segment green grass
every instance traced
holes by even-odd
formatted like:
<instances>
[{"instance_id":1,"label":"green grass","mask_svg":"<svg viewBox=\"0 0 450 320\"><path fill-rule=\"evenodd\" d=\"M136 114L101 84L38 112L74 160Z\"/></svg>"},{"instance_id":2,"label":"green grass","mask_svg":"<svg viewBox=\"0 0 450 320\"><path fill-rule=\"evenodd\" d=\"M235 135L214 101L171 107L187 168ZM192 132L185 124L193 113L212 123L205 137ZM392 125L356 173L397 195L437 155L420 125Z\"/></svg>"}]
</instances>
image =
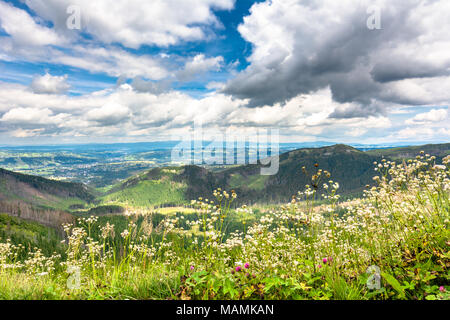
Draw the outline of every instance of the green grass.
<instances>
[{"instance_id":1,"label":"green grass","mask_svg":"<svg viewBox=\"0 0 450 320\"><path fill-rule=\"evenodd\" d=\"M167 207L163 208L159 208L155 210L158 213L165 215L174 215L178 213L184 214L187 215L191 214L196 213L196 210L194 209L182 207Z\"/></svg>"},{"instance_id":2,"label":"green grass","mask_svg":"<svg viewBox=\"0 0 450 320\"><path fill-rule=\"evenodd\" d=\"M154 180L145 180L140 182L135 186L126 188L107 195L101 198L103 204L118 204L133 207L151 207L166 204L182 204L186 203L185 196L185 191L187 187L183 184L170 181Z\"/></svg>"},{"instance_id":3,"label":"green grass","mask_svg":"<svg viewBox=\"0 0 450 320\"><path fill-rule=\"evenodd\" d=\"M119 300L163 300L169 297L176 298L175 293L180 285L180 280L176 274L167 272L164 267L148 268L145 273L131 273L124 277L111 276L110 278L104 278L102 282L92 286L90 289L70 290L66 287L67 277L56 277L52 275L39 276L32 278L24 274L16 273L4 273L0 274L0 300L110 300L114 299Z\"/></svg>"},{"instance_id":4,"label":"green grass","mask_svg":"<svg viewBox=\"0 0 450 320\"><path fill-rule=\"evenodd\" d=\"M71 211L69 207L76 205L84 205L88 204L84 201L80 199L76 198L68 198L52 197L51 201L50 199L35 198L35 204L41 206L49 208L54 209L65 211Z\"/></svg>"},{"instance_id":5,"label":"green grass","mask_svg":"<svg viewBox=\"0 0 450 320\"><path fill-rule=\"evenodd\" d=\"M233 174L231 177L229 184L230 188L246 188L259 191L264 189L265 185L265 183L268 179L268 176L256 175L245 177L239 174Z\"/></svg>"},{"instance_id":6,"label":"green grass","mask_svg":"<svg viewBox=\"0 0 450 320\"><path fill-rule=\"evenodd\" d=\"M316 191L307 186L289 203L266 212L253 212L246 207L233 209L237 195L220 190L214 191L214 199L201 199L191 202L196 212L156 213L149 215L138 215L82 218L74 225L64 227L68 236L64 255L43 256L40 251L18 247L16 242L0 242L0 298L7 299L221 299L247 300L262 299L408 300L449 300L450 260L449 244L450 234L450 156L443 160L446 166L435 166L434 159L423 155L403 166L384 160L376 176L377 186L366 191L364 198L342 203L338 194L338 185L328 181L327 199L319 201ZM144 190L164 190L159 181L141 181L135 186ZM79 285L74 288L67 283L75 274L79 275ZM321 173L315 171L312 179L314 183ZM79 268L74 274L68 266ZM16 253L26 254L18 259ZM27 230L32 227L20 227Z\"/></svg>"}]
</instances>

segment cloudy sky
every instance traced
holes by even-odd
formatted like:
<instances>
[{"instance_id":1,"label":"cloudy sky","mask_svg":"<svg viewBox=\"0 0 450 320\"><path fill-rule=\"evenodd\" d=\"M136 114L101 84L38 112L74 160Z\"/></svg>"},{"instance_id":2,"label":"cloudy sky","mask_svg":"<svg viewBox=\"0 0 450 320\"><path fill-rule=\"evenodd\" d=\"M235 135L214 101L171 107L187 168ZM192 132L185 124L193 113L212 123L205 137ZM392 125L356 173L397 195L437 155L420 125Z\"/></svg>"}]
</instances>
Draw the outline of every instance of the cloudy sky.
<instances>
[{"instance_id":1,"label":"cloudy sky","mask_svg":"<svg viewBox=\"0 0 450 320\"><path fill-rule=\"evenodd\" d=\"M450 86L450 0L273 0L261 1L239 0L18 0L12 1L0 0L0 145L23 144L146 141L168 140L185 135L196 121L208 129L251 135L258 130L279 129L282 142L329 141L349 143L446 142L450 140L449 112Z\"/></svg>"}]
</instances>

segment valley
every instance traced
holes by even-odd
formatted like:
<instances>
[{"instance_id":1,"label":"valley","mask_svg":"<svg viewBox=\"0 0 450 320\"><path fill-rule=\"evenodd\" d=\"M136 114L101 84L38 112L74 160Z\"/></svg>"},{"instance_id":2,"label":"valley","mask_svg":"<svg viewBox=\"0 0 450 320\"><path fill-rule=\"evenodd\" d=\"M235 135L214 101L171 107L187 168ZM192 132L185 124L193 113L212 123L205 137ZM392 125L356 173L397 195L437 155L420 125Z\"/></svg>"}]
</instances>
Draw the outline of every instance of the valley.
<instances>
[{"instance_id":1,"label":"valley","mask_svg":"<svg viewBox=\"0 0 450 320\"><path fill-rule=\"evenodd\" d=\"M0 168L20 173L45 177L50 179L74 182L80 182L95 188L107 188L141 172L154 168L173 165L171 161L172 150L179 142L166 142L136 143L106 144L70 145L46 146L0 146ZM302 148L315 148L334 145L330 142L316 142L312 143L281 143L279 149L281 154ZM377 145L353 145L359 150L365 151L380 148L392 148L396 145L385 146ZM210 170L217 171L231 166L211 166ZM202 145L207 146L209 142L205 141Z\"/></svg>"},{"instance_id":2,"label":"valley","mask_svg":"<svg viewBox=\"0 0 450 320\"><path fill-rule=\"evenodd\" d=\"M419 151L437 156L436 162L440 163L444 157L450 154L450 144L398 148L361 150L345 145L337 145L315 148L304 148L286 152L280 155L280 165L278 173L272 176L260 176L261 165L221 166L214 167L189 165L176 167L170 166L168 158L160 157L161 167L133 170L124 169L121 173L123 179L119 179L113 167L108 167L108 179L103 179L101 189L94 185L77 182L83 179L66 176L62 179L50 180L46 178L0 169L0 211L9 212L17 216L19 211L26 212L33 210L44 211L53 210L61 215L69 214L84 215L95 213L103 213L112 214L121 213L128 209L152 210L156 208L189 206L191 200L201 197L212 198L214 189L234 190L239 196L236 205L258 206L279 204L289 202L292 196L312 181L309 173L318 165L321 169L329 172L335 181L339 183L341 196L349 199L362 196L364 189L374 184L373 178L374 174L373 163L382 159L401 161L414 158ZM47 163L43 159L50 159L46 149L37 154L35 149L31 154L39 165L51 169L54 164ZM79 155L64 158L68 161L92 159ZM116 184L104 185L109 179L118 180ZM317 190L319 195L324 192L323 186L319 184ZM133 151L147 154L141 147ZM127 167L127 163L119 161L117 165ZM106 153L111 155L118 150ZM51 159L59 160L58 155ZM105 156L100 147L98 151ZM165 152L169 153L168 145ZM113 158L108 161L118 161ZM154 155L158 151L150 152Z\"/></svg>"},{"instance_id":3,"label":"valley","mask_svg":"<svg viewBox=\"0 0 450 320\"><path fill-rule=\"evenodd\" d=\"M0 169L0 298L22 299L21 291L11 285L7 278L21 276L16 270L26 270L26 274L47 276L50 282L42 282L43 288L35 290L27 287L31 282L25 282L21 290L36 299L62 298L75 299L88 299L94 289L69 291L53 275L65 280L65 263L82 264L85 284L94 287L96 299L124 299L129 294L138 299L212 299L218 296L227 299L251 299L265 297L276 299L296 298L327 299L331 298L370 299L374 293L377 298L403 298L405 293L398 293L392 286L387 297L382 291L373 293L360 288L351 274L345 274L348 293L335 288L323 289L324 283L334 283L327 274L332 257L340 264L352 261L352 272L363 273L360 264L352 260L354 252L344 244L354 240L365 261L363 265L371 263L381 264L380 256L385 250L403 252L395 241L399 226L412 223L417 228L411 210L420 210L418 214L440 226L438 233L429 231L424 223L418 230L420 237L436 236L439 243L427 259L432 259L435 284L442 283L449 263L443 252L448 232L448 196L446 188L450 150L450 144L386 149L372 149L363 151L347 145L337 145L291 150L280 155L278 173L273 176L260 176L261 164L251 165L210 167L189 165L177 166L164 165L144 170L101 188L67 179L56 180ZM292 292L270 290L272 276L265 277L261 270L269 270L274 265L288 274L296 271L296 263L303 260L317 263L298 266L318 277L313 281L300 272L297 278L311 286L295 284ZM219 283L217 293L210 288L197 289L208 278ZM329 247L329 234L340 231L340 238L334 240L336 247ZM438 194L428 193L418 181L427 181ZM378 214L396 216L389 224L378 220ZM51 285L56 280L58 291L48 296L46 286ZM254 273L241 279L238 273L250 267ZM391 233L372 234L380 224ZM406 240L411 246L418 235L410 234ZM242 291L236 286L241 280L249 287ZM257 285L265 285L264 291L249 290ZM221 273L209 272L211 262ZM397 206L407 206L407 211L397 211ZM421 284L417 292L431 289ZM396 177L405 177L397 188ZM315 250L308 246L309 242L316 244ZM371 248L375 240L380 248ZM320 230L317 236L309 230ZM424 201L422 195L434 199ZM384 179L374 179L378 173ZM139 284L134 290L130 283ZM370 257L364 250L372 250ZM188 284L186 279L198 281ZM384 267L390 269L389 260Z\"/></svg>"}]
</instances>

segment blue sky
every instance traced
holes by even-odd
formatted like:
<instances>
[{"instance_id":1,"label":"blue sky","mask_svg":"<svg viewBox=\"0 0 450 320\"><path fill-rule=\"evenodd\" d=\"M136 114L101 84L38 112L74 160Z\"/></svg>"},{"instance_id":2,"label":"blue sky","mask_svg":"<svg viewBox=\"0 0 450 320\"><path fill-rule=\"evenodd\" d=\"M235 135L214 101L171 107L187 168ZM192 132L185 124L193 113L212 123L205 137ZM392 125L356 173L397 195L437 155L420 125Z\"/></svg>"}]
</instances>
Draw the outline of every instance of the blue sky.
<instances>
[{"instance_id":1,"label":"blue sky","mask_svg":"<svg viewBox=\"0 0 450 320\"><path fill-rule=\"evenodd\" d=\"M429 142L447 142L449 138L450 65L449 2L413 0L394 4L386 1L347 0L337 3L331 0L274 0L270 1L230 0L117 1L59 0L0 0L0 144L26 144L171 140L188 134L195 123L201 123L207 135L230 133L243 137L271 129L278 129L284 142L329 141L349 143ZM80 29L68 29L67 21L80 21Z\"/></svg>"},{"instance_id":2,"label":"blue sky","mask_svg":"<svg viewBox=\"0 0 450 320\"><path fill-rule=\"evenodd\" d=\"M215 33L205 41L184 42L168 47L162 47L144 44L137 49L129 48L117 43L118 47L135 55L157 55L164 54L176 56L171 62L181 68L185 57L200 54L211 57L220 56L224 58L224 65L234 65L236 71L245 69L248 65L246 58L251 52L251 44L245 41L240 35L237 28L243 21L244 16L249 15L249 10L253 4L262 1L242 0L234 3L233 9L226 10L211 8L211 12L222 24L210 31ZM71 86L70 94L90 93L106 86L116 85L118 78L100 73L91 73L86 70L58 64L47 63L43 61L38 63L30 63L26 61L3 61L1 65L2 69L0 80L7 82L15 82L27 85L33 76L48 73L57 76L69 75L69 82ZM210 72L187 83L174 83L173 88L187 92L195 97L211 91L205 87L211 81L224 82L231 76L226 67L218 72ZM39 18L30 8L21 1L13 0L4 1L22 9L30 15ZM81 32L80 36L86 40L93 39L88 33ZM53 26L52 21L46 21L49 27ZM1 34L7 36L6 32L2 29Z\"/></svg>"}]
</instances>

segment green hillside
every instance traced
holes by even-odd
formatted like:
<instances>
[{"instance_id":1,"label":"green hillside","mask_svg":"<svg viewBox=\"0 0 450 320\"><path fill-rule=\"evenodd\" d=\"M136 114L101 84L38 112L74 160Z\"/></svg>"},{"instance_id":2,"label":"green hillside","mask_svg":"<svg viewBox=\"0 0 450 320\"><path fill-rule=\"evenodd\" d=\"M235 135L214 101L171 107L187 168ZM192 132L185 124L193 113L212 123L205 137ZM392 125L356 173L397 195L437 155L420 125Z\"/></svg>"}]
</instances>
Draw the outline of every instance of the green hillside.
<instances>
[{"instance_id":1,"label":"green hillside","mask_svg":"<svg viewBox=\"0 0 450 320\"><path fill-rule=\"evenodd\" d=\"M69 206L74 202L92 202L95 198L91 190L83 184L52 180L36 176L28 175L5 170L0 168L0 200L10 200L17 199L32 204L64 209Z\"/></svg>"},{"instance_id":2,"label":"green hillside","mask_svg":"<svg viewBox=\"0 0 450 320\"><path fill-rule=\"evenodd\" d=\"M339 182L341 195L349 195L361 192L367 184L371 184L374 173L373 168L373 162L381 158L377 156L373 156L344 145L335 145L335 146L313 149L302 149L283 154L280 157L279 171L276 175L263 177L260 174L261 165L238 167L223 172L232 178L227 180L231 184L236 181L241 180L241 184L233 186L240 197L247 201L268 203L273 202L285 202L306 184L311 184L310 172L318 165L322 169L330 172L334 181ZM322 184L328 181L324 180L318 187L321 189Z\"/></svg>"},{"instance_id":3,"label":"green hillside","mask_svg":"<svg viewBox=\"0 0 450 320\"><path fill-rule=\"evenodd\" d=\"M113 188L107 195L102 198L102 202L136 206L154 206L184 204L191 200L200 197L212 197L212 191L217 188L233 189L238 193L240 202L244 204L260 203L278 203L287 201L307 184L311 184L310 172L318 165L322 169L330 172L333 180L339 183L341 195L349 197L361 195L366 185L373 185L372 179L375 174L373 163L384 158L395 160L413 158L422 150L438 157L438 162L444 156L450 153L450 144L390 149L383 149L366 152L361 151L349 146L341 145L319 148L301 149L286 153L281 155L278 174L271 176L261 176L261 165L254 165L236 166L228 169L211 171L199 166L187 166L175 168L157 168L129 179L123 183ZM318 186L318 194L322 194L324 180Z\"/></svg>"},{"instance_id":4,"label":"green hillside","mask_svg":"<svg viewBox=\"0 0 450 320\"><path fill-rule=\"evenodd\" d=\"M36 247L41 249L44 254L49 255L56 251L59 252L62 248L61 241L62 237L55 229L42 225L38 223L24 220L16 217L12 217L6 214L0 214L0 243L10 240L12 244L18 245L19 244L23 245L25 250L29 250Z\"/></svg>"},{"instance_id":5,"label":"green hillside","mask_svg":"<svg viewBox=\"0 0 450 320\"><path fill-rule=\"evenodd\" d=\"M42 247L50 248L53 244L41 242L46 234L49 239L58 239L47 228L15 218L0 215L0 300L42 299L105 300L125 299L150 300L337 300L450 300L448 276L450 265L448 249L449 229L450 156L443 160L444 165L436 166L432 157L424 155L418 159L401 165L385 161L385 169L391 175L379 180L376 187L369 190L364 199L354 199L350 203L335 196L318 201L314 200L317 189L306 188L311 197L306 206L301 195L285 204L273 205L271 209L241 207L233 209L240 196L223 190L217 191L214 200L199 199L189 208L163 208L149 214L137 210L127 215L83 217L71 228L66 228L68 238L60 244L63 248L42 254ZM244 183L255 192L269 189L270 176L263 184L255 179L257 166L240 171L248 176L238 178L236 169L212 175L206 169L191 166L177 169L161 169L137 176L114 188L112 194L163 182L189 181L199 189L186 188L186 192L196 192L206 183L215 183L229 177L236 184ZM292 173L299 161L307 168L308 162L320 154L323 166L337 165L353 174L362 169L357 166L370 156L342 145L326 149L297 151L283 156L282 165L285 175ZM314 171L305 174L319 175L319 170L313 163ZM289 177L279 175L287 184Z\"/></svg>"},{"instance_id":6,"label":"green hillside","mask_svg":"<svg viewBox=\"0 0 450 320\"><path fill-rule=\"evenodd\" d=\"M0 210L16 216L24 215L28 219L52 225L54 221L70 221L71 217L67 212L87 209L84 213L100 214L121 213L125 207L143 207L147 208L188 204L191 200L200 197L212 198L214 189L221 188L230 190L234 189L239 196L239 204L266 204L286 202L307 184L311 184L310 173L316 166L331 173L332 179L340 184L340 194L344 197L360 196L367 185L373 185L373 163L383 158L397 160L413 158L421 151L437 156L437 162L450 153L450 144L443 144L389 149L381 149L364 152L345 145L337 145L320 148L308 148L292 151L281 155L278 173L272 176L261 176L261 165L234 166L220 170L210 170L197 166L156 168L132 177L117 185L110 187L101 197L96 197L92 190L82 184L56 181L12 172L0 169ZM323 192L323 179L317 186L319 196Z\"/></svg>"},{"instance_id":7,"label":"green hillside","mask_svg":"<svg viewBox=\"0 0 450 320\"><path fill-rule=\"evenodd\" d=\"M408 158L414 158L422 151L428 154L433 155L437 157L437 162L441 162L442 158L450 154L450 144L429 144L429 145L405 147L388 149L380 149L368 151L365 153L372 155L379 156L383 156L392 159L396 160Z\"/></svg>"},{"instance_id":8,"label":"green hillside","mask_svg":"<svg viewBox=\"0 0 450 320\"><path fill-rule=\"evenodd\" d=\"M180 174L183 170L180 168L157 168L143 174L130 178L123 183L115 187L103 197L101 197L101 202L105 204L117 204L125 206L138 207L149 207L158 206L166 204L181 204L187 202L185 195L187 188L185 183L177 181L176 176Z\"/></svg>"},{"instance_id":9,"label":"green hillside","mask_svg":"<svg viewBox=\"0 0 450 320\"><path fill-rule=\"evenodd\" d=\"M41 177L22 174L0 169L0 212L38 222L49 226L60 227L62 223L73 221L73 216L68 213L72 208L76 208L83 207L87 204L95 201L95 196L91 190L83 184L64 182L46 179Z\"/></svg>"}]
</instances>

